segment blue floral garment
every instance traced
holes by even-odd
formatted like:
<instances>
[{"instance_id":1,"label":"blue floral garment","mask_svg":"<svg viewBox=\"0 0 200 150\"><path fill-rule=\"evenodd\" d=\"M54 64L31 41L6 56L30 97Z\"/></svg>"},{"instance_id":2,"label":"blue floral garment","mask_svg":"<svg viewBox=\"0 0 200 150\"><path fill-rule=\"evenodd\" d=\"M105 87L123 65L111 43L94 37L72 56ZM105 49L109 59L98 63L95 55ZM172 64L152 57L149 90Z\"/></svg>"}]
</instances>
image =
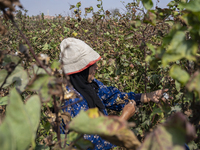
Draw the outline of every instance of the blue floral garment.
<instances>
[{"instance_id":1,"label":"blue floral garment","mask_svg":"<svg viewBox=\"0 0 200 150\"><path fill-rule=\"evenodd\" d=\"M138 106L139 102L140 103L141 94L136 94L133 92L126 93L122 92L120 92L117 88L113 87L108 87L106 86L101 82L95 79L94 80L99 86L99 90L97 94L99 96L106 108L117 111L121 111L125 105L126 104L128 103L128 99L130 100L134 100ZM76 116L82 109L85 110L89 109L87 102L82 96L82 95L75 90L79 96L83 98L83 99L84 100L80 101L80 98L76 98L65 101L65 106L70 105L68 104L74 103L78 101L79 101L81 102L79 102L68 107L63 111L65 111L70 113L72 118ZM104 140L100 137L97 135L85 135L84 138L91 141L95 146L95 150L107 150L115 147L116 146ZM103 110L105 115L108 115L107 110L105 109ZM126 102L124 103L120 103L118 102L120 99L124 101ZM63 133L64 135L64 131L60 131ZM66 88L69 90L70 90L68 87Z\"/></svg>"}]
</instances>

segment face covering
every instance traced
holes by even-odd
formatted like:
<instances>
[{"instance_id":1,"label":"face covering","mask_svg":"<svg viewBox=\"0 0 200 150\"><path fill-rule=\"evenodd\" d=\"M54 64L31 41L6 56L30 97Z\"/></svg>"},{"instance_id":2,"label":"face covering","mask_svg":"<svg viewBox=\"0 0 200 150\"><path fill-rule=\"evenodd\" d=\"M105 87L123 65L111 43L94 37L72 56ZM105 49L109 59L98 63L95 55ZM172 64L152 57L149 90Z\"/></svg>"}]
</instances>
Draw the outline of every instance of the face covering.
<instances>
[{"instance_id":1,"label":"face covering","mask_svg":"<svg viewBox=\"0 0 200 150\"><path fill-rule=\"evenodd\" d=\"M78 73L70 75L69 74L71 83L76 90L85 98L88 104L89 108L93 108L97 107L103 114L103 109L105 109L105 107L104 105L97 94L99 88L98 84L94 81L91 82L93 83L88 83L89 68L86 69Z\"/></svg>"}]
</instances>

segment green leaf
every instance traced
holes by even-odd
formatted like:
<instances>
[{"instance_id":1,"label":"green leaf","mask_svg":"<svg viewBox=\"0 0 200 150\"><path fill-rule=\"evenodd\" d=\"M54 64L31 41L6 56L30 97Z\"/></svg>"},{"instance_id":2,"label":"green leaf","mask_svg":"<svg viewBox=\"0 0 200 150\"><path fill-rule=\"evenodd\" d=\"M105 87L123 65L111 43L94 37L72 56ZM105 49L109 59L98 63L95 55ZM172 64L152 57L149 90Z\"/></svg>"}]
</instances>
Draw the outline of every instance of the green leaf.
<instances>
[{"instance_id":1,"label":"green leaf","mask_svg":"<svg viewBox=\"0 0 200 150\"><path fill-rule=\"evenodd\" d=\"M78 22L77 24L75 24L76 29L79 25Z\"/></svg>"},{"instance_id":2,"label":"green leaf","mask_svg":"<svg viewBox=\"0 0 200 150\"><path fill-rule=\"evenodd\" d=\"M130 33L126 36L125 37L126 40L131 39L136 35L134 33Z\"/></svg>"},{"instance_id":3,"label":"green leaf","mask_svg":"<svg viewBox=\"0 0 200 150\"><path fill-rule=\"evenodd\" d=\"M41 31L44 35L45 34L47 30L43 30Z\"/></svg>"},{"instance_id":4,"label":"green leaf","mask_svg":"<svg viewBox=\"0 0 200 150\"><path fill-rule=\"evenodd\" d=\"M61 64L60 65L60 61L59 63L56 59L55 62L54 60L51 66L51 69L59 69Z\"/></svg>"},{"instance_id":5,"label":"green leaf","mask_svg":"<svg viewBox=\"0 0 200 150\"><path fill-rule=\"evenodd\" d=\"M174 4L178 4L174 1L172 1L168 3L167 6L172 7L176 5Z\"/></svg>"},{"instance_id":6,"label":"green leaf","mask_svg":"<svg viewBox=\"0 0 200 150\"><path fill-rule=\"evenodd\" d=\"M153 12L149 11L148 14L149 19L151 24L155 26L156 24L156 14Z\"/></svg>"},{"instance_id":7,"label":"green leaf","mask_svg":"<svg viewBox=\"0 0 200 150\"><path fill-rule=\"evenodd\" d=\"M127 67L128 65L129 67L129 63L123 63L123 66Z\"/></svg>"},{"instance_id":8,"label":"green leaf","mask_svg":"<svg viewBox=\"0 0 200 150\"><path fill-rule=\"evenodd\" d=\"M0 128L0 134L1 132L0 137L0 149L5 150L14 150L16 149L16 145L15 140L13 136L12 131L11 132L10 127L8 123L4 121L1 125Z\"/></svg>"},{"instance_id":9,"label":"green leaf","mask_svg":"<svg viewBox=\"0 0 200 150\"><path fill-rule=\"evenodd\" d=\"M179 112L180 113L176 113L169 119L168 119L166 123L162 125L158 125L156 129L148 135L146 137L143 144L142 145L139 149L140 150L169 150L167 149L176 150L185 150L184 145L185 141L186 143L187 136L191 136L192 138L193 139L195 135L195 131L191 124L187 121L186 117L181 113Z\"/></svg>"},{"instance_id":10,"label":"green leaf","mask_svg":"<svg viewBox=\"0 0 200 150\"><path fill-rule=\"evenodd\" d=\"M4 69L2 70L0 70L0 87L2 85L7 75L7 71Z\"/></svg>"},{"instance_id":11,"label":"green leaf","mask_svg":"<svg viewBox=\"0 0 200 150\"><path fill-rule=\"evenodd\" d=\"M168 20L164 22L169 25L171 28L174 24L174 22L169 20L168 22Z\"/></svg>"},{"instance_id":12,"label":"green leaf","mask_svg":"<svg viewBox=\"0 0 200 150\"><path fill-rule=\"evenodd\" d=\"M156 114L162 115L161 114L164 112L159 108L154 108L152 114L151 112L150 118L154 116Z\"/></svg>"},{"instance_id":13,"label":"green leaf","mask_svg":"<svg viewBox=\"0 0 200 150\"><path fill-rule=\"evenodd\" d=\"M49 48L49 46L46 42L45 45L44 44L42 50L48 50Z\"/></svg>"},{"instance_id":14,"label":"green leaf","mask_svg":"<svg viewBox=\"0 0 200 150\"><path fill-rule=\"evenodd\" d=\"M182 68L177 65L173 65L171 68L169 73L171 77L178 81L179 82L183 85L185 85L189 79L191 77L189 75L185 70L181 69Z\"/></svg>"},{"instance_id":15,"label":"green leaf","mask_svg":"<svg viewBox=\"0 0 200 150\"><path fill-rule=\"evenodd\" d=\"M91 5L89 9L91 10L89 11L93 11L93 7Z\"/></svg>"},{"instance_id":16,"label":"green leaf","mask_svg":"<svg viewBox=\"0 0 200 150\"><path fill-rule=\"evenodd\" d=\"M36 37L31 38L33 39L33 42L37 41L35 40L39 38Z\"/></svg>"},{"instance_id":17,"label":"green leaf","mask_svg":"<svg viewBox=\"0 0 200 150\"><path fill-rule=\"evenodd\" d=\"M57 27L57 25L53 23L51 24L51 28L53 28Z\"/></svg>"},{"instance_id":18,"label":"green leaf","mask_svg":"<svg viewBox=\"0 0 200 150\"><path fill-rule=\"evenodd\" d=\"M198 143L195 143L195 141L191 141L191 142L187 144L190 150L193 150L198 149Z\"/></svg>"},{"instance_id":19,"label":"green leaf","mask_svg":"<svg viewBox=\"0 0 200 150\"><path fill-rule=\"evenodd\" d=\"M178 82L177 81L176 79L175 82L175 86L177 91L180 92L181 86L182 85Z\"/></svg>"},{"instance_id":20,"label":"green leaf","mask_svg":"<svg viewBox=\"0 0 200 150\"><path fill-rule=\"evenodd\" d=\"M77 9L78 8L81 6L81 2L78 2L76 5Z\"/></svg>"},{"instance_id":21,"label":"green leaf","mask_svg":"<svg viewBox=\"0 0 200 150\"><path fill-rule=\"evenodd\" d=\"M34 81L33 84L32 84L28 86L28 90L29 90L33 91L38 92L39 95L41 95L42 101L47 101L51 99L51 95L49 93L49 86L50 84L54 84L55 80L54 81L55 77L44 74L41 74L37 76Z\"/></svg>"},{"instance_id":22,"label":"green leaf","mask_svg":"<svg viewBox=\"0 0 200 150\"><path fill-rule=\"evenodd\" d=\"M133 30L139 26L141 26L141 21L139 20L135 20L130 22L131 24L134 28Z\"/></svg>"},{"instance_id":23,"label":"green leaf","mask_svg":"<svg viewBox=\"0 0 200 150\"><path fill-rule=\"evenodd\" d=\"M69 144L74 141L78 138L79 138L79 139L75 144L75 146L79 149L86 149L90 148L93 149L94 147L92 143L90 142L92 141L87 140L82 137L80 138L80 136L84 136L82 134L74 132L75 131L71 131L67 136L67 144ZM62 140L64 140L65 136L66 135L62 134L61 135Z\"/></svg>"},{"instance_id":24,"label":"green leaf","mask_svg":"<svg viewBox=\"0 0 200 150\"><path fill-rule=\"evenodd\" d=\"M43 145L36 145L35 150L50 150L50 147Z\"/></svg>"},{"instance_id":25,"label":"green leaf","mask_svg":"<svg viewBox=\"0 0 200 150\"><path fill-rule=\"evenodd\" d=\"M152 55L155 55L156 53L155 47L151 44L150 43L146 43L147 47L152 51Z\"/></svg>"},{"instance_id":26,"label":"green leaf","mask_svg":"<svg viewBox=\"0 0 200 150\"><path fill-rule=\"evenodd\" d=\"M0 105L7 105L8 103L8 96L4 96L6 97L0 97Z\"/></svg>"},{"instance_id":27,"label":"green leaf","mask_svg":"<svg viewBox=\"0 0 200 150\"><path fill-rule=\"evenodd\" d=\"M35 147L35 141L37 129L40 121L40 110L41 108L40 99L38 95L34 95L30 97L27 102L25 106L25 107L27 111L27 115L29 116L31 123L33 131L32 138L32 146Z\"/></svg>"},{"instance_id":28,"label":"green leaf","mask_svg":"<svg viewBox=\"0 0 200 150\"><path fill-rule=\"evenodd\" d=\"M3 87L4 88L12 84L13 82L15 86L21 93L22 92L26 89L25 88L29 81L29 78L27 73L23 68L22 66L18 65L15 69L7 79L6 82ZM7 71L3 69L3 70L0 71L0 85L2 85L7 75Z\"/></svg>"},{"instance_id":29,"label":"green leaf","mask_svg":"<svg viewBox=\"0 0 200 150\"><path fill-rule=\"evenodd\" d=\"M31 70L31 74L37 74L35 75L43 74L47 74L45 70L44 69L39 67L36 65L34 65L33 68L33 70ZM47 70L48 70L48 69L47 68Z\"/></svg>"},{"instance_id":30,"label":"green leaf","mask_svg":"<svg viewBox=\"0 0 200 150\"><path fill-rule=\"evenodd\" d=\"M85 12L87 13L91 13L89 12L93 11L93 7L91 5L89 8L85 8Z\"/></svg>"},{"instance_id":31,"label":"green leaf","mask_svg":"<svg viewBox=\"0 0 200 150\"><path fill-rule=\"evenodd\" d=\"M173 112L179 112L183 109L179 106L177 105L173 107L171 107L171 109L170 113Z\"/></svg>"},{"instance_id":32,"label":"green leaf","mask_svg":"<svg viewBox=\"0 0 200 150\"><path fill-rule=\"evenodd\" d=\"M180 3L178 6L178 8L184 9L194 12L200 12L200 8L199 10L200 6L200 0L191 0L187 3Z\"/></svg>"},{"instance_id":33,"label":"green leaf","mask_svg":"<svg viewBox=\"0 0 200 150\"><path fill-rule=\"evenodd\" d=\"M101 4L97 4L97 7L100 8L101 6Z\"/></svg>"},{"instance_id":34,"label":"green leaf","mask_svg":"<svg viewBox=\"0 0 200 150\"><path fill-rule=\"evenodd\" d=\"M141 21L140 20L136 20L135 26L136 28L140 26L141 26Z\"/></svg>"},{"instance_id":35,"label":"green leaf","mask_svg":"<svg viewBox=\"0 0 200 150\"><path fill-rule=\"evenodd\" d=\"M66 27L64 27L64 32L66 35L69 31L70 33L70 29Z\"/></svg>"},{"instance_id":36,"label":"green leaf","mask_svg":"<svg viewBox=\"0 0 200 150\"><path fill-rule=\"evenodd\" d=\"M198 92L200 98L200 74L197 70L197 72L195 72L193 76L191 78L188 84L187 83L187 87L189 91L193 91L194 90Z\"/></svg>"},{"instance_id":37,"label":"green leaf","mask_svg":"<svg viewBox=\"0 0 200 150\"><path fill-rule=\"evenodd\" d=\"M195 41L191 40L185 40L185 32L181 31L178 31L169 36L164 39L164 42L165 44L170 43L168 47L167 46L167 51L165 52L163 56L162 61L163 66L165 66L169 63L172 62L174 62L183 58L185 58L192 61L196 60L196 58L195 56L198 49L198 45Z\"/></svg>"},{"instance_id":38,"label":"green leaf","mask_svg":"<svg viewBox=\"0 0 200 150\"><path fill-rule=\"evenodd\" d=\"M76 7L75 6L75 5L70 5L70 10Z\"/></svg>"},{"instance_id":39,"label":"green leaf","mask_svg":"<svg viewBox=\"0 0 200 150\"><path fill-rule=\"evenodd\" d=\"M152 0L141 0L143 5L145 8L145 9L149 10L150 9L153 7L153 3Z\"/></svg>"},{"instance_id":40,"label":"green leaf","mask_svg":"<svg viewBox=\"0 0 200 150\"><path fill-rule=\"evenodd\" d=\"M10 55L8 54L3 57L3 61L2 65L4 66L12 62L14 62L16 64L19 62L20 58L19 57L15 55Z\"/></svg>"},{"instance_id":41,"label":"green leaf","mask_svg":"<svg viewBox=\"0 0 200 150\"><path fill-rule=\"evenodd\" d=\"M37 128L39 123L40 117L40 101L38 96L34 96L29 99L28 102L29 100L31 101L26 103L29 105L24 105L20 96L16 89L12 89L9 96L9 104L7 107L6 112L6 116L4 121L0 127L1 132L3 127L5 129L4 130L1 134L0 139L4 133L9 134L8 130L10 131L11 135L11 137L7 136L4 136L4 145L0 144L0 148L1 150L3 145L4 147L9 141L10 146L14 146L14 149L18 149L25 150L30 144L34 142ZM11 139L15 139L13 140L11 142ZM4 126L6 123L6 127Z\"/></svg>"},{"instance_id":42,"label":"green leaf","mask_svg":"<svg viewBox=\"0 0 200 150\"><path fill-rule=\"evenodd\" d=\"M49 84L48 83L50 76L46 75L41 75L43 74L39 75L38 75L36 80L35 80L33 84L32 83L29 87L28 86L29 90L37 91L41 89L45 84Z\"/></svg>"},{"instance_id":43,"label":"green leaf","mask_svg":"<svg viewBox=\"0 0 200 150\"><path fill-rule=\"evenodd\" d=\"M98 109L96 108L92 109L90 109L87 111L86 112L82 111L71 121L69 125L69 129L73 130L79 133L88 134L97 134L103 138L104 139L116 145L123 146L130 149L132 148L136 148L140 146L140 143L132 131L127 127L127 123L121 120L117 117L118 118L114 117L100 116L98 114ZM132 139L133 140L128 140L128 139Z\"/></svg>"},{"instance_id":44,"label":"green leaf","mask_svg":"<svg viewBox=\"0 0 200 150\"><path fill-rule=\"evenodd\" d=\"M185 36L185 32L183 31L177 31L172 38L172 39L167 51L172 51L173 49L174 48L178 46L183 40L184 42Z\"/></svg>"},{"instance_id":45,"label":"green leaf","mask_svg":"<svg viewBox=\"0 0 200 150\"><path fill-rule=\"evenodd\" d=\"M54 29L50 29L49 33L52 34L54 33L53 30Z\"/></svg>"}]
</instances>

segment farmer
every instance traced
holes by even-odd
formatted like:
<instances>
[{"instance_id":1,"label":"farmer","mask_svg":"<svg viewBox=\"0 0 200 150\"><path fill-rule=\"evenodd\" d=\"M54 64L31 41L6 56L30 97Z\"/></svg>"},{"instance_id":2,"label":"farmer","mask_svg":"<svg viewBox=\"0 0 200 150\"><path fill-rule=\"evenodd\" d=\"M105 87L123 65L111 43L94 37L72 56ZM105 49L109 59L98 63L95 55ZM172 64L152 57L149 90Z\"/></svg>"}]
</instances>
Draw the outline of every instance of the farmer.
<instances>
[{"instance_id":1,"label":"farmer","mask_svg":"<svg viewBox=\"0 0 200 150\"><path fill-rule=\"evenodd\" d=\"M79 102L66 108L65 111L69 112L72 118L76 116L81 110L88 110L86 109L97 107L104 115L108 115L106 108L113 110L122 111L122 116L121 114L120 119L128 120L132 116L134 115L135 111L135 105L142 103L146 103L150 101L157 103L162 98L164 92L167 92L167 89L163 90L158 90L150 93L142 94L136 94L132 92L127 93L121 92L115 87L107 87L101 82L94 78L94 76L98 67L96 63L102 57L96 52L88 45L84 42L78 39L72 38L67 38L62 41L60 45L61 51L60 57L63 64L63 69L65 74L69 75L71 84L73 85L74 91L84 100L80 101L80 98L76 98L65 101L66 106L72 103ZM96 135L85 135L84 138L89 140L95 145L95 149L110 149L116 146L102 139ZM124 99L124 104L117 104L116 98ZM133 101L129 103L128 99ZM64 133L64 131L61 132Z\"/></svg>"}]
</instances>

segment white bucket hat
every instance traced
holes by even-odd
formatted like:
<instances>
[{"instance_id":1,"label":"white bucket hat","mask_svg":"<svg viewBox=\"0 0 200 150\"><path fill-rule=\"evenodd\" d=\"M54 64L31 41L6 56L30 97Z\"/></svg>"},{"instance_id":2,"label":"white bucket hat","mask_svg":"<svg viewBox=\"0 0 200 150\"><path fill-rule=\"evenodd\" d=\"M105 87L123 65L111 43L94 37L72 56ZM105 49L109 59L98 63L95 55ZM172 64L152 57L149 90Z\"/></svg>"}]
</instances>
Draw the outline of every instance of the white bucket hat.
<instances>
[{"instance_id":1,"label":"white bucket hat","mask_svg":"<svg viewBox=\"0 0 200 150\"><path fill-rule=\"evenodd\" d=\"M63 40L60 45L61 52L60 55L60 59L63 64L63 67L64 73L68 75L80 72L84 70L95 63L96 62L102 57L96 52L88 45L83 41L75 38L71 38L71 37Z\"/></svg>"}]
</instances>

